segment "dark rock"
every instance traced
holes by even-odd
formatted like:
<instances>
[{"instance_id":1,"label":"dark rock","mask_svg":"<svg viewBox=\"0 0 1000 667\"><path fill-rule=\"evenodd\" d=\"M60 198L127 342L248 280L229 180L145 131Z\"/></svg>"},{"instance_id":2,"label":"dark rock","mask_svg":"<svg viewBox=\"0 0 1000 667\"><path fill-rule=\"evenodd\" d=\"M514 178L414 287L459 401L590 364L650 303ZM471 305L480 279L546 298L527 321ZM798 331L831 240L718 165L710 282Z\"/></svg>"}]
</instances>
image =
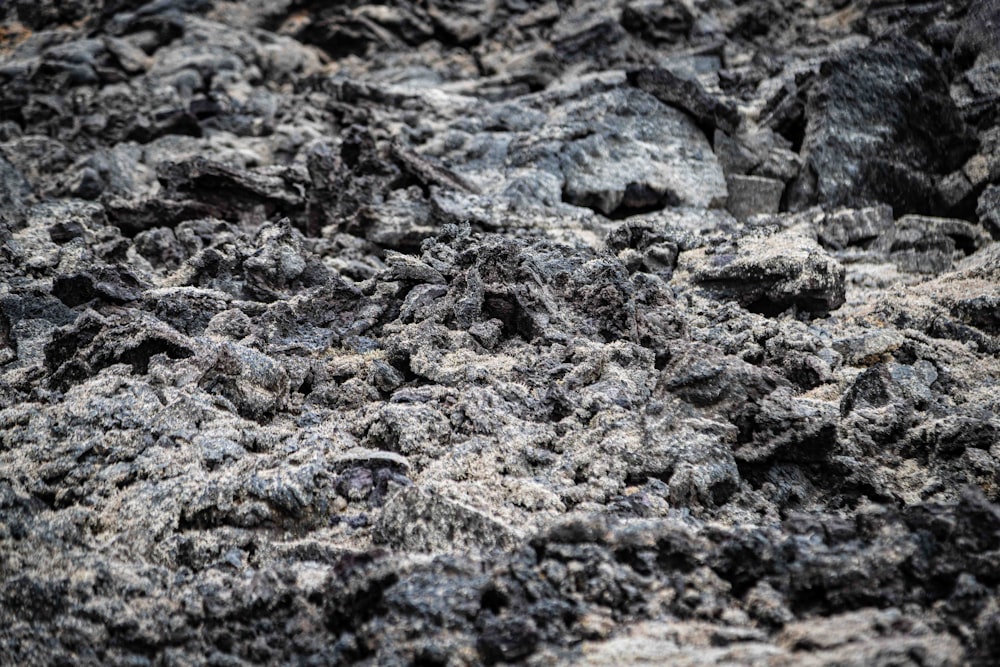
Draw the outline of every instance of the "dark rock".
<instances>
[{"instance_id":1,"label":"dark rock","mask_svg":"<svg viewBox=\"0 0 1000 667\"><path fill-rule=\"evenodd\" d=\"M665 280L669 280L677 263L679 252L697 247L699 243L695 236L682 229L671 228L656 221L633 218L610 232L606 240L607 248L617 253L618 257L630 271L641 270L659 275Z\"/></svg>"},{"instance_id":2,"label":"dark rock","mask_svg":"<svg viewBox=\"0 0 1000 667\"><path fill-rule=\"evenodd\" d=\"M23 215L24 208L31 202L33 193L30 185L21 173L11 164L0 157L0 208L3 212L0 221L7 222L19 222L15 216Z\"/></svg>"},{"instance_id":3,"label":"dark rock","mask_svg":"<svg viewBox=\"0 0 1000 667\"><path fill-rule=\"evenodd\" d=\"M242 209L260 205L264 207L268 217L277 213L292 212L304 205L302 185L304 180L301 174L290 168L239 171L225 165L211 162L201 157L179 163L165 163L158 169L158 178L169 190L185 197L194 197L224 212ZM214 217L227 218L233 215L224 213Z\"/></svg>"},{"instance_id":4,"label":"dark rock","mask_svg":"<svg viewBox=\"0 0 1000 667\"><path fill-rule=\"evenodd\" d=\"M933 57L917 43L898 36L879 39L869 46L823 64L820 81L809 92L806 109L807 125L801 149L809 174L800 179L798 189L815 187L809 199L825 206L861 206L887 202L897 213L934 213L938 208L929 185L934 176L946 174L960 166L974 149L974 144L948 93L946 80ZM811 178L815 179L815 186L805 183Z\"/></svg>"},{"instance_id":5,"label":"dark rock","mask_svg":"<svg viewBox=\"0 0 1000 667\"><path fill-rule=\"evenodd\" d=\"M884 234L893 230L892 209L886 205L862 209L843 209L826 214L819 225L818 236L821 244L834 249L841 250L849 246L868 245Z\"/></svg>"},{"instance_id":6,"label":"dark rock","mask_svg":"<svg viewBox=\"0 0 1000 667\"><path fill-rule=\"evenodd\" d=\"M152 357L162 353L173 359L185 359L195 354L190 341L152 316L120 314L105 318L88 309L71 325L55 331L50 342L45 348L45 366L51 373L50 384L64 389L85 379L114 364L129 364L135 374L143 374L147 371Z\"/></svg>"},{"instance_id":7,"label":"dark rock","mask_svg":"<svg viewBox=\"0 0 1000 667\"><path fill-rule=\"evenodd\" d=\"M1000 186L988 186L980 196L977 210L977 214L982 224L989 232L994 239L1000 238Z\"/></svg>"},{"instance_id":8,"label":"dark rock","mask_svg":"<svg viewBox=\"0 0 1000 667\"><path fill-rule=\"evenodd\" d=\"M1000 59L1000 48L993 38L1000 27L1000 10L995 3L988 0L973 0L970 5L965 17L961 22L961 27L955 41L956 54L968 62L974 62L977 58L984 62L994 61Z\"/></svg>"},{"instance_id":9,"label":"dark rock","mask_svg":"<svg viewBox=\"0 0 1000 667\"><path fill-rule=\"evenodd\" d=\"M626 3L622 11L621 23L628 31L639 34L646 40L655 43L672 43L687 36L693 27L695 17L690 8L681 3L666 3L659 0L633 0Z\"/></svg>"},{"instance_id":10,"label":"dark rock","mask_svg":"<svg viewBox=\"0 0 1000 667\"><path fill-rule=\"evenodd\" d=\"M539 638L538 632L533 622L519 619L497 619L487 623L476 645L486 665L501 662L508 662L525 658L535 651Z\"/></svg>"},{"instance_id":11,"label":"dark rock","mask_svg":"<svg viewBox=\"0 0 1000 667\"><path fill-rule=\"evenodd\" d=\"M665 388L696 407L722 406L727 414L736 416L749 404L755 404L775 390L781 383L779 377L770 372L733 357L720 355L716 350L699 350L688 357L680 357L671 363L678 369L673 373L664 377Z\"/></svg>"},{"instance_id":12,"label":"dark rock","mask_svg":"<svg viewBox=\"0 0 1000 667\"><path fill-rule=\"evenodd\" d=\"M996 309L1000 302L1000 296L993 294L983 294L957 300L952 307L952 312L960 321L983 330L993 335L1000 335L1000 312Z\"/></svg>"},{"instance_id":13,"label":"dark rock","mask_svg":"<svg viewBox=\"0 0 1000 667\"><path fill-rule=\"evenodd\" d=\"M649 93L665 104L677 107L691 114L710 137L717 128L731 134L736 131L740 123L739 112L733 107L708 94L696 80L685 79L665 69L659 68L647 68L628 72L629 83Z\"/></svg>"},{"instance_id":14,"label":"dark rock","mask_svg":"<svg viewBox=\"0 0 1000 667\"><path fill-rule=\"evenodd\" d=\"M71 307L87 304L96 300L116 304L123 304L135 301L141 297L142 292L147 286L128 270L116 267L96 267L89 271L59 275L53 281L52 294Z\"/></svg>"},{"instance_id":15,"label":"dark rock","mask_svg":"<svg viewBox=\"0 0 1000 667\"><path fill-rule=\"evenodd\" d=\"M968 121L981 125L995 124L998 119L996 109L997 101L1000 97L1000 61L995 61L969 69L963 73L962 77L952 85L953 94L959 109Z\"/></svg>"},{"instance_id":16,"label":"dark rock","mask_svg":"<svg viewBox=\"0 0 1000 667\"><path fill-rule=\"evenodd\" d=\"M713 136L713 147L716 155L727 177L739 174L746 174L760 164L760 159L758 155L732 136L720 130L716 130Z\"/></svg>"},{"instance_id":17,"label":"dark rock","mask_svg":"<svg viewBox=\"0 0 1000 667\"><path fill-rule=\"evenodd\" d=\"M761 403L759 412L748 427L750 433L743 438L749 442L740 446L734 453L735 458L742 462L760 462L764 460L783 460L805 462L816 462L825 460L835 450L837 430L837 413L836 406L823 402L792 398L788 393L776 391L768 395Z\"/></svg>"},{"instance_id":18,"label":"dark rock","mask_svg":"<svg viewBox=\"0 0 1000 667\"><path fill-rule=\"evenodd\" d=\"M728 192L727 209L739 220L745 220L754 215L777 213L785 186L783 182L778 180L756 176L732 175L727 178L727 188Z\"/></svg>"},{"instance_id":19,"label":"dark rock","mask_svg":"<svg viewBox=\"0 0 1000 667\"><path fill-rule=\"evenodd\" d=\"M983 239L980 231L965 221L909 215L899 219L893 228L884 232L877 243L888 252L888 256L902 271L935 274L950 270L956 249L967 255L982 245Z\"/></svg>"}]
</instances>

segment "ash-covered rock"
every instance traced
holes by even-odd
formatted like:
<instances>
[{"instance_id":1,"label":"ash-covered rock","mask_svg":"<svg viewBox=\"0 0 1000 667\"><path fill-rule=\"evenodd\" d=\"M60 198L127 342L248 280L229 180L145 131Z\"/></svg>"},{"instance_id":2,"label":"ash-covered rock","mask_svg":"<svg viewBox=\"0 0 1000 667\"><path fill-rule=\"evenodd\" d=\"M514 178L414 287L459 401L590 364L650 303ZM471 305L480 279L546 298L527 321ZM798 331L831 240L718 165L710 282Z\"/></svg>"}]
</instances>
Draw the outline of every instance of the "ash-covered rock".
<instances>
[{"instance_id":1,"label":"ash-covered rock","mask_svg":"<svg viewBox=\"0 0 1000 667\"><path fill-rule=\"evenodd\" d=\"M569 1L279 2L85 0L6 3L0 17L0 664L528 664L994 665L1000 660L1000 121L996 2Z\"/></svg>"}]
</instances>

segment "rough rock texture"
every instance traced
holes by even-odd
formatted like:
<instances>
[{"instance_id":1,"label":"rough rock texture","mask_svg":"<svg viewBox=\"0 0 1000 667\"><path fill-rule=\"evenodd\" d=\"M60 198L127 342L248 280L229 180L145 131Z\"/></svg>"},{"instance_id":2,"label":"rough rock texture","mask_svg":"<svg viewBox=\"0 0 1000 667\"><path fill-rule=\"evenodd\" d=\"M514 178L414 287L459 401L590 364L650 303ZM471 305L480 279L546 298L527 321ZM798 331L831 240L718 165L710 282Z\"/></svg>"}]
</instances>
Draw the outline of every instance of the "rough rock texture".
<instances>
[{"instance_id":1,"label":"rough rock texture","mask_svg":"<svg viewBox=\"0 0 1000 667\"><path fill-rule=\"evenodd\" d=\"M1000 662L1000 59L998 3L987 0L924 3L757 0L396 1L12 0L0 12L0 665L481 665L994 665Z\"/></svg>"}]
</instances>

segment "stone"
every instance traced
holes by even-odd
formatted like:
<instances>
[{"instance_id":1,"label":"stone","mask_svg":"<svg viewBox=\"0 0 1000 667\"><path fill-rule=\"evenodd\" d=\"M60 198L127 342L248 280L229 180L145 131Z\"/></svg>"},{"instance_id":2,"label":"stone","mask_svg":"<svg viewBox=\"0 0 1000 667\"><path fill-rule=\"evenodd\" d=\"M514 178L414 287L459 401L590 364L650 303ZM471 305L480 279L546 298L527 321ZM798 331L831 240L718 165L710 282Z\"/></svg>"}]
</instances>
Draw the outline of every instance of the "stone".
<instances>
[{"instance_id":1,"label":"stone","mask_svg":"<svg viewBox=\"0 0 1000 667\"><path fill-rule=\"evenodd\" d=\"M1000 186L991 185L985 189L979 198L976 212L982 224L989 232L994 239L1000 238Z\"/></svg>"},{"instance_id":2,"label":"stone","mask_svg":"<svg viewBox=\"0 0 1000 667\"><path fill-rule=\"evenodd\" d=\"M961 166L974 150L974 143L948 93L944 77L932 56L920 45L901 37L884 37L865 48L850 52L823 65L820 82L810 90L806 111L807 123L801 151L815 178L815 202L825 206L862 206L883 202L892 206L895 213L933 213L937 207L927 185L935 175L948 174ZM909 98L921 101L919 112L905 107Z\"/></svg>"},{"instance_id":3,"label":"stone","mask_svg":"<svg viewBox=\"0 0 1000 667\"><path fill-rule=\"evenodd\" d=\"M561 150L558 157L565 180L562 198L569 203L594 209L606 215L679 204L707 207L718 206L725 198L725 187L720 170L705 139L686 116L661 105L645 93L635 92L607 93L582 103L568 105L564 112L568 123L586 117L605 125L589 137L568 142Z\"/></svg>"},{"instance_id":4,"label":"stone","mask_svg":"<svg viewBox=\"0 0 1000 667\"><path fill-rule=\"evenodd\" d=\"M960 24L960 31L955 41L956 51L968 60L974 60L978 57L987 62L1000 59L1000 51L992 38L1000 24L1000 12L994 4L985 0L977 0L971 4L970 9Z\"/></svg>"},{"instance_id":5,"label":"stone","mask_svg":"<svg viewBox=\"0 0 1000 667\"><path fill-rule=\"evenodd\" d=\"M225 399L239 415L245 418L262 421L272 416L287 404L289 391L289 379L287 371L273 359L241 344L227 341L218 345L204 361L204 372L199 380L200 387Z\"/></svg>"},{"instance_id":6,"label":"stone","mask_svg":"<svg viewBox=\"0 0 1000 667\"><path fill-rule=\"evenodd\" d=\"M848 246L869 245L879 237L893 228L892 209L886 205L861 209L842 209L826 214L818 227L818 238L823 245L840 251Z\"/></svg>"},{"instance_id":7,"label":"stone","mask_svg":"<svg viewBox=\"0 0 1000 667\"><path fill-rule=\"evenodd\" d=\"M732 248L707 248L681 254L678 268L683 269L694 283L701 286L718 299L737 301L752 311L775 315L792 307L816 315L822 315L841 306L845 301L844 268L814 242L793 232L772 236L747 236L735 242Z\"/></svg>"},{"instance_id":8,"label":"stone","mask_svg":"<svg viewBox=\"0 0 1000 667\"><path fill-rule=\"evenodd\" d=\"M774 214L778 212L785 185L782 181L758 176L737 175L727 176L727 189L728 193L727 208L738 220L746 220L755 215Z\"/></svg>"},{"instance_id":9,"label":"stone","mask_svg":"<svg viewBox=\"0 0 1000 667\"><path fill-rule=\"evenodd\" d=\"M908 215L897 220L893 228L883 233L878 242L888 253L889 258L904 272L936 274L949 270L952 266L953 256L957 250L964 254L971 253L983 243L981 232L965 221L922 216Z\"/></svg>"},{"instance_id":10,"label":"stone","mask_svg":"<svg viewBox=\"0 0 1000 667\"><path fill-rule=\"evenodd\" d=\"M705 130L707 134L713 133L717 128L732 134L740 124L739 113L735 108L709 95L696 80L685 79L664 68L646 68L628 72L628 79L631 84L651 94L665 104L677 107L691 114Z\"/></svg>"},{"instance_id":11,"label":"stone","mask_svg":"<svg viewBox=\"0 0 1000 667\"><path fill-rule=\"evenodd\" d=\"M31 186L21 173L11 164L0 157L0 186L2 193L0 200L0 205L3 209L5 218L14 215L29 203L33 194Z\"/></svg>"},{"instance_id":12,"label":"stone","mask_svg":"<svg viewBox=\"0 0 1000 667\"><path fill-rule=\"evenodd\" d=\"M488 113L502 116L511 129L473 139L459 134L455 146L436 142L424 151L441 159L486 195L500 194L515 206L550 206L562 202L592 209L606 216L619 217L667 206L721 207L726 198L725 179L706 138L687 114L662 104L653 96L640 90L613 84L610 88L575 97L568 94L550 94L551 102L540 96L538 106L555 105L551 112L512 115L500 104ZM575 137L569 128L582 128Z\"/></svg>"},{"instance_id":13,"label":"stone","mask_svg":"<svg viewBox=\"0 0 1000 667\"><path fill-rule=\"evenodd\" d=\"M474 547L488 550L509 547L517 542L520 536L514 527L507 526L477 509L449 500L436 492L410 487L398 491L387 501L381 520L376 529L379 540L395 548L429 552Z\"/></svg>"},{"instance_id":14,"label":"stone","mask_svg":"<svg viewBox=\"0 0 1000 667\"><path fill-rule=\"evenodd\" d=\"M99 300L117 304L125 304L139 299L145 286L138 278L129 271L107 267L96 267L90 271L77 272L56 276L53 282L53 294L67 305L73 307Z\"/></svg>"}]
</instances>

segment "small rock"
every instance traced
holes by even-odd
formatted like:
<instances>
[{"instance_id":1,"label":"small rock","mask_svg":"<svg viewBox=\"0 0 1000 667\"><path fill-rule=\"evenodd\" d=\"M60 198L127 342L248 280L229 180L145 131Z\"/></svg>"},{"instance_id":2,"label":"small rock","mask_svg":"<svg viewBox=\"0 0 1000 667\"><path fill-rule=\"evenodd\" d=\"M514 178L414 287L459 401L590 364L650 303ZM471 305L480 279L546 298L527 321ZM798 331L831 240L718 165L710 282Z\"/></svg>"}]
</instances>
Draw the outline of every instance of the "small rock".
<instances>
[{"instance_id":1,"label":"small rock","mask_svg":"<svg viewBox=\"0 0 1000 667\"><path fill-rule=\"evenodd\" d=\"M287 404L289 393L289 377L284 368L272 358L241 344L227 341L218 345L207 364L198 385L210 393L217 394L230 402L240 416L251 420L263 421Z\"/></svg>"},{"instance_id":2,"label":"small rock","mask_svg":"<svg viewBox=\"0 0 1000 667\"><path fill-rule=\"evenodd\" d=\"M897 220L894 228L883 233L878 242L879 246L887 250L889 257L902 272L937 274L950 270L956 248L968 255L984 243L981 231L965 221L924 216L908 215Z\"/></svg>"},{"instance_id":3,"label":"small rock","mask_svg":"<svg viewBox=\"0 0 1000 667\"><path fill-rule=\"evenodd\" d=\"M834 249L841 250L849 246L862 245L869 243L893 227L892 208L885 205L860 209L842 209L826 214L818 226L818 237L821 243Z\"/></svg>"},{"instance_id":4,"label":"small rock","mask_svg":"<svg viewBox=\"0 0 1000 667\"><path fill-rule=\"evenodd\" d=\"M143 290L147 287L135 274L125 268L108 266L98 266L89 270L56 276L53 282L53 294L67 305L73 307L97 300L115 304L123 304L135 301L141 298Z\"/></svg>"},{"instance_id":5,"label":"small rock","mask_svg":"<svg viewBox=\"0 0 1000 667\"><path fill-rule=\"evenodd\" d=\"M502 337L503 326L503 322L498 319L494 318L484 322L478 322L469 327L469 333L487 349L493 349Z\"/></svg>"},{"instance_id":6,"label":"small rock","mask_svg":"<svg viewBox=\"0 0 1000 667\"><path fill-rule=\"evenodd\" d=\"M727 186L728 190L727 209L739 220L744 221L752 216L760 214L774 214L778 212L782 194L785 186L783 182L775 179L756 176L738 175L727 176Z\"/></svg>"},{"instance_id":7,"label":"small rock","mask_svg":"<svg viewBox=\"0 0 1000 667\"><path fill-rule=\"evenodd\" d=\"M375 533L378 539L394 548L416 551L451 551L464 548L494 549L511 547L523 538L517 530L474 508L448 499L435 492L414 487L404 488L387 500L380 518L375 527Z\"/></svg>"}]
</instances>

